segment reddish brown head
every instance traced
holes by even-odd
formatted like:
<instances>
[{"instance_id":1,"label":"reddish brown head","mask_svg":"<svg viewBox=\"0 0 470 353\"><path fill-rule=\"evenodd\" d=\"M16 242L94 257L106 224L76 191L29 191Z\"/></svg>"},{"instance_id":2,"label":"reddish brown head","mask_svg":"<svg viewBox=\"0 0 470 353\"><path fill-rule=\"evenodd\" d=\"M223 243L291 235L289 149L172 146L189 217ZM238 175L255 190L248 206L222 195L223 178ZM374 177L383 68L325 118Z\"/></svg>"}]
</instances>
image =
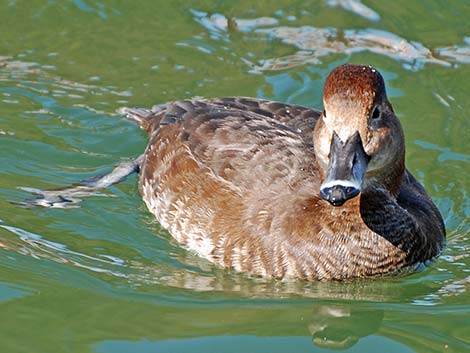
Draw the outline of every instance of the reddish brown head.
<instances>
[{"instance_id":1,"label":"reddish brown head","mask_svg":"<svg viewBox=\"0 0 470 353\"><path fill-rule=\"evenodd\" d=\"M404 138L400 123L396 117L386 95L384 80L379 72L370 66L346 64L338 67L332 71L326 79L323 99L324 111L314 131L315 150L324 178L321 190L321 196L334 205L341 205L347 200L356 196L372 181L380 183L395 193L395 185L402 181L394 180L402 177L404 166Z\"/></svg>"}]
</instances>

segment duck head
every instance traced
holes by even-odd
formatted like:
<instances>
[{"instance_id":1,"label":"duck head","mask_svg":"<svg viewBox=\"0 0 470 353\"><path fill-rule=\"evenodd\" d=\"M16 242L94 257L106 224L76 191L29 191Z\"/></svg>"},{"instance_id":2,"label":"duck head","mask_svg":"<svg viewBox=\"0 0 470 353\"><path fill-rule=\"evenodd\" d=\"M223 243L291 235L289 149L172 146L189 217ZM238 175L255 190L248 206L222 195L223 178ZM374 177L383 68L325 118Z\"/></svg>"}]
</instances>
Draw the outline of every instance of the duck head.
<instances>
[{"instance_id":1,"label":"duck head","mask_svg":"<svg viewBox=\"0 0 470 353\"><path fill-rule=\"evenodd\" d=\"M314 135L314 146L322 177L320 196L334 206L341 206L348 200L357 196L369 186L379 184L387 189L393 194L397 193L404 170L404 138L402 128L387 98L384 81L380 73L370 66L346 64L338 67L332 71L326 79L323 100L324 110L315 128Z\"/></svg>"}]
</instances>

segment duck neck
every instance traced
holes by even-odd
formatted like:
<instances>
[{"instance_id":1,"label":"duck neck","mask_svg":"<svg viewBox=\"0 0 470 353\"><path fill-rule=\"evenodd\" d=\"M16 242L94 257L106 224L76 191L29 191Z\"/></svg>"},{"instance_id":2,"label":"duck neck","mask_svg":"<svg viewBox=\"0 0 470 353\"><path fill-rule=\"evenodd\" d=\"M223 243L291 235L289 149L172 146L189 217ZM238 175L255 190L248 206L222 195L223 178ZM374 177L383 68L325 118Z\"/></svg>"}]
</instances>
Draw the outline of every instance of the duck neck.
<instances>
[{"instance_id":1,"label":"duck neck","mask_svg":"<svg viewBox=\"0 0 470 353\"><path fill-rule=\"evenodd\" d=\"M400 158L394 165L388 168L384 168L382 173L376 174L370 178L371 181L364 191L368 192L367 189L380 187L385 189L395 198L398 196L402 183L405 173L405 167L404 158Z\"/></svg>"}]
</instances>

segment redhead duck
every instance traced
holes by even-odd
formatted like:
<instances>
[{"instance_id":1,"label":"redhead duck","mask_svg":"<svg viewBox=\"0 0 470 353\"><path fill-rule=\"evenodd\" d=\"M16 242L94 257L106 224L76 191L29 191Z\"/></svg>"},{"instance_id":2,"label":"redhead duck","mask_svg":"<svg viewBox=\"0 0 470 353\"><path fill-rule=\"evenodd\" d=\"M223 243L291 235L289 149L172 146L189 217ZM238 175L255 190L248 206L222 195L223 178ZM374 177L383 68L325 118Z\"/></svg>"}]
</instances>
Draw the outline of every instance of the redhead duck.
<instances>
[{"instance_id":1,"label":"redhead duck","mask_svg":"<svg viewBox=\"0 0 470 353\"><path fill-rule=\"evenodd\" d=\"M299 106L253 98L227 98L182 100L154 106L151 110L125 108L121 110L149 133L149 143L141 161L139 189L149 210L179 243L215 264L249 274L281 279L285 277L310 280L343 279L381 275L415 267L439 254L445 242L445 230L441 215L424 189L405 167L405 147L403 131L387 97L383 78L377 70L369 66L347 64L335 68L326 79L323 99L324 111Z\"/></svg>"}]
</instances>

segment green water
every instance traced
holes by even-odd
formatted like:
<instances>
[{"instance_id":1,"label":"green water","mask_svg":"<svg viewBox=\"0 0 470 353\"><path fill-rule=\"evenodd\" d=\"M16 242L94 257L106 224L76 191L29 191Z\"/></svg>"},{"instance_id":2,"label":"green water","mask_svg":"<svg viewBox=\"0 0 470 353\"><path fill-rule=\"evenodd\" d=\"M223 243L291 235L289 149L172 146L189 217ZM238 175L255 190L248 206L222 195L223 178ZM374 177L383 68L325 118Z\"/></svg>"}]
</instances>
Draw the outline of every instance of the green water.
<instances>
[{"instance_id":1,"label":"green water","mask_svg":"<svg viewBox=\"0 0 470 353\"><path fill-rule=\"evenodd\" d=\"M0 352L95 352L99 353L196 352L328 352L343 348L345 352L470 352L470 117L470 38L469 9L467 0L453 1L288 1L92 1L0 0ZM406 277L350 283L281 283L252 278L218 269L178 247L147 212L139 195L135 176L72 209L23 208L16 204L32 196L18 187L52 188L66 186L111 169L117 162L138 156L147 144L145 134L113 112L120 106L146 106L170 100L196 96L255 96L320 107L323 80L331 68L345 62L369 63L380 69L386 79L390 98L407 134L407 166L424 184L445 217L449 242L442 256L430 268Z\"/></svg>"}]
</instances>

